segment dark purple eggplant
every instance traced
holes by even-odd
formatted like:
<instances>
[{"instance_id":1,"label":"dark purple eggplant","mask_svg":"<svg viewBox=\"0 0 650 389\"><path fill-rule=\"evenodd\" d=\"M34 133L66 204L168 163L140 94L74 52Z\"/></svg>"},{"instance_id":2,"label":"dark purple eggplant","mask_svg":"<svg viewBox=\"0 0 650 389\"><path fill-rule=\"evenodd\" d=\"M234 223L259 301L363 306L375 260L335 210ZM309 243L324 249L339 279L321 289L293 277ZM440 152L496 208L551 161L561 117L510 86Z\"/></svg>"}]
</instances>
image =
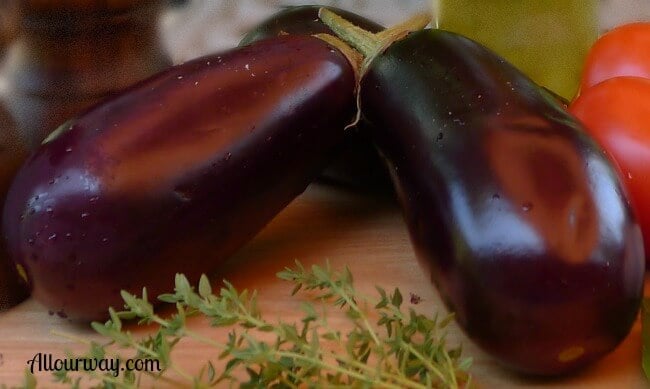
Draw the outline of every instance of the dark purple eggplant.
<instances>
[{"instance_id":1,"label":"dark purple eggplant","mask_svg":"<svg viewBox=\"0 0 650 389\"><path fill-rule=\"evenodd\" d=\"M316 5L303 5L301 6L286 7L265 20L256 26L243 37L239 46L244 46L258 41L275 37L282 34L299 35L333 34L332 30L319 19L319 10L324 7ZM384 27L377 23L351 12L341 9L333 7L325 7L365 30L375 33L384 30Z\"/></svg>"},{"instance_id":2,"label":"dark purple eggplant","mask_svg":"<svg viewBox=\"0 0 650 389\"><path fill-rule=\"evenodd\" d=\"M16 173L29 154L24 137L23 137L11 116L0 103L0 204L4 204L6 194ZM11 308L26 299L29 295L28 290L23 280L9 257L3 241L0 241L0 312Z\"/></svg>"},{"instance_id":3,"label":"dark purple eggplant","mask_svg":"<svg viewBox=\"0 0 650 389\"><path fill-rule=\"evenodd\" d=\"M120 289L139 293L144 286L152 297L173 287L174 273L184 273L195 282L201 273L209 272L251 238L306 187L326 164L334 149L344 140L344 127L354 116L355 72L342 53L318 38L302 36L286 36L188 62L161 73L92 108L52 134L20 170L10 190L4 212L4 230L12 258L25 269L34 297L59 315L83 320L104 318L109 306L121 309Z\"/></svg>"},{"instance_id":4,"label":"dark purple eggplant","mask_svg":"<svg viewBox=\"0 0 650 389\"><path fill-rule=\"evenodd\" d=\"M357 190L375 194L393 195L392 186L389 175L384 164L370 139L369 133L370 129L365 128L365 122L347 130L345 143L341 146L340 153L323 172L320 177L319 181L348 187ZM312 5L305 5L285 8L264 21L246 34L240 43L240 46L277 36L281 34L301 35L334 34L318 17L320 6ZM372 21L351 12L332 7L325 7L337 14L342 16L368 31L375 32L383 31L384 27Z\"/></svg>"},{"instance_id":5,"label":"dark purple eggplant","mask_svg":"<svg viewBox=\"0 0 650 389\"><path fill-rule=\"evenodd\" d=\"M627 336L638 313L644 282L644 251L640 230L613 165L596 143L586 135L580 123L563 109L561 103L496 54L465 37L440 30L421 30L393 43L370 62L360 83L360 110L373 127L373 139L389 163L415 251L455 318L473 341L506 365L523 372L544 375L567 373L583 367L611 351Z\"/></svg>"}]
</instances>

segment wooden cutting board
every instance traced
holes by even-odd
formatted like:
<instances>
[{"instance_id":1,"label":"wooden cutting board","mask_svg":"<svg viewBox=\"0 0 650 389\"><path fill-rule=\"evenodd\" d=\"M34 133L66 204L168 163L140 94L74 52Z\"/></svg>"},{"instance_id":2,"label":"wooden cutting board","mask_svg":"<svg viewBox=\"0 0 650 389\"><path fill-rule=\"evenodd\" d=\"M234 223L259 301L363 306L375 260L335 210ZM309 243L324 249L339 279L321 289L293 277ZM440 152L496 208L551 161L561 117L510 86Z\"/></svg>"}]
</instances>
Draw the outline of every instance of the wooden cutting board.
<instances>
[{"instance_id":1,"label":"wooden cutting board","mask_svg":"<svg viewBox=\"0 0 650 389\"><path fill-rule=\"evenodd\" d=\"M390 290L398 286L404 294L415 293L423 299L416 307L421 312L431 313L444 310L436 292L416 261L400 211L393 202L320 186L313 186L274 220L249 244L212 276L213 285L218 286L221 279L227 279L240 289L255 289L259 291L260 307L268 319L282 318L284 322L297 320L300 316L297 300L289 297L292 286L276 278L275 273L299 260L305 265L330 263L334 269L348 265L355 277L355 286L364 293L373 294L375 284ZM569 377L550 380L531 379L513 374L501 368L467 339L455 324L451 324L449 339L450 344L462 343L465 356L473 356L474 362L471 372L478 387L494 388L541 387L582 388L647 388L640 365L641 328L637 323L632 332L617 350L590 368ZM85 325L74 324L49 313L32 299L13 309L0 315L0 384L20 385L27 361L39 353L51 353L56 357L65 357L64 349L85 350L80 344L52 332L61 332L84 338L100 339ZM174 355L175 360L193 374L209 358L215 359L219 352L199 344L181 343ZM226 331L213 329L199 319L190 322L190 328L219 340L225 340ZM39 387L53 387L49 373L37 373ZM343 316L333 314L331 320L343 323ZM157 382L155 387L174 386ZM147 330L135 329L137 333L145 334Z\"/></svg>"}]
</instances>

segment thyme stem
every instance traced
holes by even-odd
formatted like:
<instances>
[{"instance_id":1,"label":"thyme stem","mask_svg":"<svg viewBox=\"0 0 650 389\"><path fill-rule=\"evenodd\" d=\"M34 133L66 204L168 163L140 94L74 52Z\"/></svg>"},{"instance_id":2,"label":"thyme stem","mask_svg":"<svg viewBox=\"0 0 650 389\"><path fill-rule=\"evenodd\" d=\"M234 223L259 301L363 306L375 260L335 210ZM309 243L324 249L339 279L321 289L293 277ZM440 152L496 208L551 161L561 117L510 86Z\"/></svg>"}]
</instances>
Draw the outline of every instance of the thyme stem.
<instances>
[{"instance_id":1,"label":"thyme stem","mask_svg":"<svg viewBox=\"0 0 650 389\"><path fill-rule=\"evenodd\" d=\"M301 324L271 323L264 319L257 308L257 293L238 292L229 282L216 296L207 278L202 277L197 294L184 276L178 275L174 294L160 296L161 300L176 304L178 312L167 319L157 315L148 301L146 293L140 298L124 293L125 311L117 313L111 309L111 319L104 324L93 323L95 330L111 340L104 346L70 334L54 333L91 347L90 353L98 356L109 355L106 348L113 345L136 351L138 355L163 361L165 369L158 374L143 372L122 377L86 372L86 380L99 381L102 388L138 388L140 375L177 382L163 375L167 369L196 388L210 387L224 381L249 387L275 387L296 389L306 386L348 387L355 386L391 389L421 389L429 387L459 388L461 383L469 383L469 378L460 367L468 364L458 362L458 352L451 354L446 350L444 336L436 337L436 329L447 324L412 312L408 316L401 311L402 295L397 288L391 296L379 287L380 301L373 301L355 290L349 270L340 273L314 266L308 272L297 262L298 270L287 269L277 276L295 283L294 293L304 285L306 290L321 290L314 300L324 304L334 301L335 306L346 309L346 316L354 326L343 336L329 326L325 308L320 315L311 303L303 303L304 316ZM210 361L206 363L198 376L192 376L178 366L171 356L173 348L185 337L221 351L219 359L228 359L224 371L217 377ZM186 317L202 314L216 327L237 326L243 330L229 332L227 342L220 342L187 327ZM121 318L139 318L140 322L157 324L159 328L154 334L139 340L122 327ZM321 338L345 345L345 353L321 346ZM254 337L255 332L274 334L276 340L271 344ZM369 306L373 306L380 319L374 326L367 312ZM77 386L79 382L64 374L57 381ZM248 381L243 382L233 373L240 368L248 374ZM207 381L204 376L207 367Z\"/></svg>"}]
</instances>

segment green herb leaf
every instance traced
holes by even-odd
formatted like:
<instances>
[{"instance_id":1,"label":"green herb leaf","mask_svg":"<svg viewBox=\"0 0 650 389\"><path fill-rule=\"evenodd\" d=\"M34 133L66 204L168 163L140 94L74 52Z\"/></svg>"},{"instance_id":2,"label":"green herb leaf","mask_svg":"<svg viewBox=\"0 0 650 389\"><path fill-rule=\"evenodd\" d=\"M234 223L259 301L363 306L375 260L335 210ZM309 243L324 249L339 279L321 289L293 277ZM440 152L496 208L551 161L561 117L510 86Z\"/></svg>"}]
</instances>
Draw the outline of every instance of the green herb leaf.
<instances>
[{"instance_id":1,"label":"green herb leaf","mask_svg":"<svg viewBox=\"0 0 650 389\"><path fill-rule=\"evenodd\" d=\"M115 357L123 359L122 353L129 352L133 358L158 360L163 368L161 372L124 372L120 377L88 371L74 379L65 371L56 373L55 380L71 387L138 388L143 375L149 375L156 379L168 379L166 372L171 371L185 380L185 386L201 388L225 384L242 388L350 387L363 388L458 388L468 383L471 378L467 373L472 359L461 359L461 348L447 348L444 329L451 319L451 315L439 322L437 318L419 314L412 309L402 310L403 296L397 287L389 296L382 287L376 287L378 297L372 298L360 295L353 285L354 278L348 267L337 273L327 264L306 269L297 261L294 268L287 268L277 274L279 278L293 284L292 294L310 290L300 305L302 316L297 323L273 323L266 320L258 306L257 292L239 291L226 280L216 295L207 276L201 276L196 291L183 274L176 275L174 293L160 295L159 300L175 304L177 312L164 318L156 314L144 290L141 298L122 291L126 311L109 310L110 319L105 323L92 323L92 329L108 339L103 345L92 341L87 355L96 358ZM215 348L225 367L219 376L211 361L205 361L198 375L189 375L174 362L174 348L183 338L190 338ZM194 332L187 326L187 318L201 313L213 327L232 327L224 343ZM126 318L138 318L140 324L152 324L158 327L154 332L138 340L122 326ZM348 332L332 328L327 316L325 306L341 308L343 320L349 320ZM650 344L650 334L644 331L644 345ZM648 366L647 346L644 350L644 368Z\"/></svg>"},{"instance_id":2,"label":"green herb leaf","mask_svg":"<svg viewBox=\"0 0 650 389\"><path fill-rule=\"evenodd\" d=\"M200 296L204 298L208 298L212 293L212 290L210 282L207 276L205 274L201 276L199 283L199 292Z\"/></svg>"},{"instance_id":3,"label":"green herb leaf","mask_svg":"<svg viewBox=\"0 0 650 389\"><path fill-rule=\"evenodd\" d=\"M29 369L26 368L24 371L23 383L22 387L25 389L35 389L37 386L37 380L35 376L31 373Z\"/></svg>"}]
</instances>

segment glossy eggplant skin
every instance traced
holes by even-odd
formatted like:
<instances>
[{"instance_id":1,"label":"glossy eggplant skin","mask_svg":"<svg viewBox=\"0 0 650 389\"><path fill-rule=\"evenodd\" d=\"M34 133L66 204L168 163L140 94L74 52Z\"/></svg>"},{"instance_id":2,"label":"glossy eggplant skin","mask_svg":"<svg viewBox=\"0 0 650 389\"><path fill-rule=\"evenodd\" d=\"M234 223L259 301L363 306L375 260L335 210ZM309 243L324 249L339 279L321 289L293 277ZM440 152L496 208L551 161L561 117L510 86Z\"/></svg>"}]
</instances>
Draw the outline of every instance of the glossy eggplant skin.
<instances>
[{"instance_id":1,"label":"glossy eggplant skin","mask_svg":"<svg viewBox=\"0 0 650 389\"><path fill-rule=\"evenodd\" d=\"M498 360L521 372L543 375L563 374L584 366L612 350L629 332L637 314L642 296L644 276L644 252L640 231L616 173L607 157L582 130L580 124L553 98L501 58L476 43L458 35L438 30L423 30L397 42L373 60L360 85L361 113L375 127L374 140L387 158L416 253L442 297L470 338Z\"/></svg>"},{"instance_id":2,"label":"glossy eggplant skin","mask_svg":"<svg viewBox=\"0 0 650 389\"><path fill-rule=\"evenodd\" d=\"M371 194L393 196L392 185L384 163L374 147L369 134L371 130L363 122L356 126L347 130L346 139L337 156L320 176L319 181L347 187L359 191L363 191ZM246 34L240 43L240 46L267 39L283 34L297 35L334 34L319 18L318 13L322 6L316 5L305 5L285 8L264 21ZM325 7L367 31L375 33L384 30L383 26L354 13L333 7Z\"/></svg>"},{"instance_id":3,"label":"glossy eggplant skin","mask_svg":"<svg viewBox=\"0 0 650 389\"><path fill-rule=\"evenodd\" d=\"M41 146L20 170L10 190L4 212L4 229L12 259L26 269L34 297L58 315L80 320L100 319L106 316L108 307L122 308L120 289L139 294L146 285L150 297L173 289L174 273L184 273L195 282L200 274L209 272L246 242L307 187L326 164L333 150L344 140L344 127L354 115L355 76L351 66L342 53L315 37L286 36L188 62L161 73L100 104L73 120L58 134Z\"/></svg>"}]
</instances>

